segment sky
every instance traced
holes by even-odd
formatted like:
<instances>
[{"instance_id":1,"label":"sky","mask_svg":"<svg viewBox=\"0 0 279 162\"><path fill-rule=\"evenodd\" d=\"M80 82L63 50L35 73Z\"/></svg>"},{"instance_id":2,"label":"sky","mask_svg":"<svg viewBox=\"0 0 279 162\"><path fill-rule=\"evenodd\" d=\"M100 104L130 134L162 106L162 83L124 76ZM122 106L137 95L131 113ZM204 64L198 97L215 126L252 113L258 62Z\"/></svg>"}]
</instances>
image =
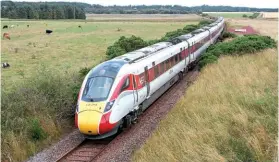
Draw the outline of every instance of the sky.
<instances>
[{"instance_id":1,"label":"sky","mask_svg":"<svg viewBox=\"0 0 279 162\"><path fill-rule=\"evenodd\" d=\"M267 8L277 8L279 7L278 3L279 4L278 0L12 0L15 1L27 1L31 2L48 1L57 1L78 2L83 2L91 4L98 4L107 6L108 5L143 5L141 4L148 5L172 5L193 6L197 6L206 4L207 5L224 5L231 6L246 7Z\"/></svg>"}]
</instances>

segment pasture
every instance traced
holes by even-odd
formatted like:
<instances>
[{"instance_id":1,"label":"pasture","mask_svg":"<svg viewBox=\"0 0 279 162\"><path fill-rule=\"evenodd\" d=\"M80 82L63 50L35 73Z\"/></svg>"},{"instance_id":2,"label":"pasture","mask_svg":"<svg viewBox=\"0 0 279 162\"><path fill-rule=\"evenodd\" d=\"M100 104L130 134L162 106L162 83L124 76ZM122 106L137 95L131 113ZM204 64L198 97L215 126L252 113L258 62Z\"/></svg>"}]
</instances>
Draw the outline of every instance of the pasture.
<instances>
[{"instance_id":1,"label":"pasture","mask_svg":"<svg viewBox=\"0 0 279 162\"><path fill-rule=\"evenodd\" d=\"M108 46L112 44L122 36L128 36L135 35L147 40L161 37L168 31L176 30L183 27L187 24L193 24L197 23L196 21L180 22L173 22L169 23L161 22L96 22L74 21L2 21L2 25L15 25L14 29L2 29L2 33L6 32L10 34L12 40L2 39L1 53L2 62L8 62L12 67L2 70L2 87L8 88L24 79L28 78L30 76L41 66L58 73L65 73L77 71L84 67L91 67L105 58L105 53ZM53 33L48 35L44 33L46 29L53 30ZM77 27L81 25L82 29ZM31 26L28 29L27 25Z\"/></svg>"},{"instance_id":2,"label":"pasture","mask_svg":"<svg viewBox=\"0 0 279 162\"><path fill-rule=\"evenodd\" d=\"M150 22L167 22L165 21L172 22L178 22L176 21L182 22L197 21L201 20L201 17L195 14L86 14L86 19L89 21L131 21Z\"/></svg>"}]
</instances>

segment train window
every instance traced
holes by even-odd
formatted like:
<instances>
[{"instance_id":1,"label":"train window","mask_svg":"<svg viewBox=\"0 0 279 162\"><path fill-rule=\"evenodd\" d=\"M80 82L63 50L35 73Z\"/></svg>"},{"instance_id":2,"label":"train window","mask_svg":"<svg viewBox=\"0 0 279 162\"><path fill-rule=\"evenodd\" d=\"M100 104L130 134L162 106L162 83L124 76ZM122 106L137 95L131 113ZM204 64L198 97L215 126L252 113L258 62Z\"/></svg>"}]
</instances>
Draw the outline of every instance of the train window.
<instances>
[{"instance_id":1,"label":"train window","mask_svg":"<svg viewBox=\"0 0 279 162\"><path fill-rule=\"evenodd\" d=\"M183 53L181 51L178 55L179 59L180 62L183 58Z\"/></svg>"},{"instance_id":2,"label":"train window","mask_svg":"<svg viewBox=\"0 0 279 162\"><path fill-rule=\"evenodd\" d=\"M125 81L121 89L121 92L129 87L130 83L129 76Z\"/></svg>"},{"instance_id":3,"label":"train window","mask_svg":"<svg viewBox=\"0 0 279 162\"><path fill-rule=\"evenodd\" d=\"M175 57L175 63L178 63L178 55L180 54L176 54Z\"/></svg>"},{"instance_id":4,"label":"train window","mask_svg":"<svg viewBox=\"0 0 279 162\"><path fill-rule=\"evenodd\" d=\"M160 62L160 72L162 75L165 71L165 65L163 61L161 64Z\"/></svg>"},{"instance_id":5,"label":"train window","mask_svg":"<svg viewBox=\"0 0 279 162\"><path fill-rule=\"evenodd\" d=\"M154 68L155 73L155 77L156 79L159 75L159 71L158 66L160 65L156 65Z\"/></svg>"},{"instance_id":6,"label":"train window","mask_svg":"<svg viewBox=\"0 0 279 162\"><path fill-rule=\"evenodd\" d=\"M168 58L165 62L166 66L166 72L169 68L169 60Z\"/></svg>"}]
</instances>

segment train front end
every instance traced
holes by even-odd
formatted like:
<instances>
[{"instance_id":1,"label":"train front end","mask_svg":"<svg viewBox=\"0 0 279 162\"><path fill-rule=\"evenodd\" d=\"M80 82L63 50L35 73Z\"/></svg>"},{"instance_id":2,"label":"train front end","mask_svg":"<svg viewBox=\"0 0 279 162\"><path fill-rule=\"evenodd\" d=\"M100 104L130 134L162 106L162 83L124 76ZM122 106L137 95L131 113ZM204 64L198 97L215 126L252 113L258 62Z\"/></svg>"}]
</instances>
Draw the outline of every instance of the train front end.
<instances>
[{"instance_id":1,"label":"train front end","mask_svg":"<svg viewBox=\"0 0 279 162\"><path fill-rule=\"evenodd\" d=\"M117 133L120 122L112 123L109 121L113 105L115 100L110 101L109 97L113 88L115 81L116 76L121 67L125 64L125 62L119 61L109 61L101 64L96 67L89 72L85 78L79 93L76 111L75 116L75 124L79 131L87 137L85 138L94 139L100 139L105 138Z\"/></svg>"}]
</instances>

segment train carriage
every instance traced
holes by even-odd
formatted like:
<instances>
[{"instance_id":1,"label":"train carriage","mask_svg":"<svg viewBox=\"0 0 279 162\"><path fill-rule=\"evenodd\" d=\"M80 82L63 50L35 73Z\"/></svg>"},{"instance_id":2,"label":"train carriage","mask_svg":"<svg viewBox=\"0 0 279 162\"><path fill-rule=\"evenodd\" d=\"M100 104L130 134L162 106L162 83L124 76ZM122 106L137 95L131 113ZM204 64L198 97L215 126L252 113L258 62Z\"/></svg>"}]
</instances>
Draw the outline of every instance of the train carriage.
<instances>
[{"instance_id":1,"label":"train carriage","mask_svg":"<svg viewBox=\"0 0 279 162\"><path fill-rule=\"evenodd\" d=\"M183 73L187 72L188 68L194 64L199 56L212 44L217 40L224 28L224 19L220 17L214 23L185 35L180 36L170 41L157 43L153 45L131 52L102 63L91 70L86 76L80 89L75 117L75 122L81 133L85 134L87 138L96 139L104 138L112 135L124 127L129 127L146 108L150 105L168 89L181 77Z\"/></svg>"}]
</instances>

